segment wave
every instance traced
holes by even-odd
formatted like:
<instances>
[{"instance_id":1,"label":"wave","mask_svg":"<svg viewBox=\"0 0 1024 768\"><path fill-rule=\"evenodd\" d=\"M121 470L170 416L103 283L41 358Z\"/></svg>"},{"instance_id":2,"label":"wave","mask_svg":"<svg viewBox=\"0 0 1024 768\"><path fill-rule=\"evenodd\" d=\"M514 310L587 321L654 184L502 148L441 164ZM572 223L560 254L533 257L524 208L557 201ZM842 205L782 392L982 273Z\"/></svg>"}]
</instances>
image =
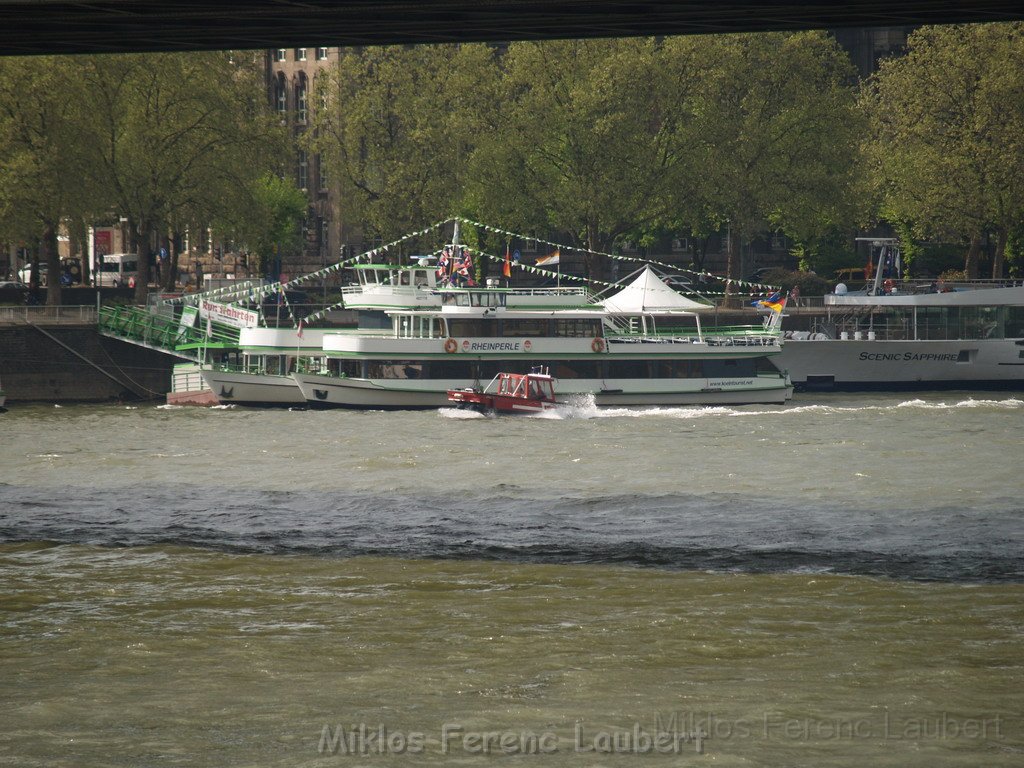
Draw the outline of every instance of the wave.
<instances>
[{"instance_id":1,"label":"wave","mask_svg":"<svg viewBox=\"0 0 1024 768\"><path fill-rule=\"evenodd\" d=\"M747 408L724 406L655 406L611 407L599 408L591 404L570 403L543 415L549 418L651 418L681 418L685 419L733 417L743 418L752 417L758 418L820 413L825 414L850 414L866 412L889 412L910 409L933 410L955 410L987 408L1005 410L1018 410L1024 408L1024 400L1014 398L999 400L969 398L953 402L933 402L917 399L882 405L831 405L821 404Z\"/></svg>"},{"instance_id":2,"label":"wave","mask_svg":"<svg viewBox=\"0 0 1024 768\"><path fill-rule=\"evenodd\" d=\"M182 545L231 551L332 556L380 555L416 558L482 559L555 563L601 563L672 569L705 569L763 573L813 570L912 579L962 581L1024 581L1024 528L1019 502L1008 497L986 511L947 506L923 510L886 511L806 505L773 512L756 499L741 494L577 497L555 499L531 497L510 486L491 488L490 495L433 493L424 496L298 492L159 488L135 494L106 490L49 489L45 494L30 488L0 485L0 542L41 541L112 546Z\"/></svg>"}]
</instances>

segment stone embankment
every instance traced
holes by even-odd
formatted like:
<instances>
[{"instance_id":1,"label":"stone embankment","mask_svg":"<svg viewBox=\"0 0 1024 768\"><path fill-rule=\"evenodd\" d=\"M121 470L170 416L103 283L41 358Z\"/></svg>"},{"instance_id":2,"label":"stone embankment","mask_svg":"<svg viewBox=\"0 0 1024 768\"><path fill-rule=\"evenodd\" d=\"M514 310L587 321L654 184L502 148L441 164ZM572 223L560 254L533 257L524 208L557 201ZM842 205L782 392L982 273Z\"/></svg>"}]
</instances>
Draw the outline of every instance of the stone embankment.
<instances>
[{"instance_id":1,"label":"stone embankment","mask_svg":"<svg viewBox=\"0 0 1024 768\"><path fill-rule=\"evenodd\" d=\"M170 387L172 366L179 360L169 355L103 336L98 333L94 307L0 307L0 380L7 395L8 404L18 402L105 402L121 400L163 399Z\"/></svg>"}]
</instances>

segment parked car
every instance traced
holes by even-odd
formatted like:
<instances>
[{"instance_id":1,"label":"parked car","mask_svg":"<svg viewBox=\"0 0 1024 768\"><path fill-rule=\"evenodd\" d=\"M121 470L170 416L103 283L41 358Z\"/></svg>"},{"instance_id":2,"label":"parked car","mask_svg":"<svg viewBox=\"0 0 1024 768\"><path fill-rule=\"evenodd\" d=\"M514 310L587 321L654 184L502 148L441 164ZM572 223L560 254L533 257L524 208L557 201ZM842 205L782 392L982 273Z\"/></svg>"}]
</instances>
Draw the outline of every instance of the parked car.
<instances>
[{"instance_id":1,"label":"parked car","mask_svg":"<svg viewBox=\"0 0 1024 768\"><path fill-rule=\"evenodd\" d=\"M41 262L38 266L38 276L40 286L47 286L48 265ZM29 264L18 271L18 277L20 281L26 284L30 284L31 280L31 265Z\"/></svg>"}]
</instances>

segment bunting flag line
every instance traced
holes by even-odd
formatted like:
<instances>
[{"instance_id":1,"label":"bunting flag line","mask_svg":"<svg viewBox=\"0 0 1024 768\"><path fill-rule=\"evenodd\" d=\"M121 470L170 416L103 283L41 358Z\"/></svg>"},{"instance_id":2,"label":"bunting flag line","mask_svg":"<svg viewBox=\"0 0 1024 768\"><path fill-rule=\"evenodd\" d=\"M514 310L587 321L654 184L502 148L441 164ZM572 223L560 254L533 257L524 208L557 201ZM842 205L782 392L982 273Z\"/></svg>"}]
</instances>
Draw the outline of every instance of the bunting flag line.
<instances>
[{"instance_id":1,"label":"bunting flag line","mask_svg":"<svg viewBox=\"0 0 1024 768\"><path fill-rule=\"evenodd\" d=\"M776 290L776 286L729 278L652 259L590 250L517 233L460 216L453 216L321 269L289 280L269 283L250 281L209 291L162 300L162 304L171 305L191 303L199 304L200 299L233 299L232 303L250 302L261 304L266 296L279 292L286 304L285 287L298 286L335 274L362 260L369 261L412 239L428 235L456 221L504 236L507 240L504 258L459 244L457 250L448 245L430 255L440 256L437 271L439 284L455 279L468 285L473 278L472 252L500 264L503 276L511 277L512 266L529 273L607 287L617 285L609 282L585 278L560 272L561 252L592 253L615 261L648 264L673 272L680 272L695 276L702 283L699 295L716 296L728 294L730 288L748 288L768 292ZM533 266L511 258L511 237L548 246L552 251L536 260ZM342 300L306 317L305 324L316 321L332 310L345 305ZM725 286L725 292L703 290L706 280L717 280ZM545 266L555 266L559 271L549 271Z\"/></svg>"},{"instance_id":2,"label":"bunting flag line","mask_svg":"<svg viewBox=\"0 0 1024 768\"><path fill-rule=\"evenodd\" d=\"M561 250L576 251L583 253L590 253L619 261L633 262L643 264L649 263L659 267L677 272L683 272L699 278L710 279L722 282L728 286L737 286L745 288L755 288L761 290L776 290L778 286L722 277L706 271L695 270L677 265L671 265L648 258L636 257L591 250L561 243L546 240L532 236L527 236L504 229L472 220L461 216L454 216L461 222L492 232L506 236L531 241Z\"/></svg>"}]
</instances>

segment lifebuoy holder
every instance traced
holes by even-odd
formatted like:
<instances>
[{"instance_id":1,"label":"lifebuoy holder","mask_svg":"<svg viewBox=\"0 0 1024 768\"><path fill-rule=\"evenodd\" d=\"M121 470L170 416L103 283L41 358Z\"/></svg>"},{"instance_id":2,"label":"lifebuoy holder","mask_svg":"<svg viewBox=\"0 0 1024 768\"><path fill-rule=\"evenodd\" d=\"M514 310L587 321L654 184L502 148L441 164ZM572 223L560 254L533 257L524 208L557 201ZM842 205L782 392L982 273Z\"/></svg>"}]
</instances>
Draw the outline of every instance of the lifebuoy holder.
<instances>
[{"instance_id":1,"label":"lifebuoy holder","mask_svg":"<svg viewBox=\"0 0 1024 768\"><path fill-rule=\"evenodd\" d=\"M600 337L595 337L593 340L591 346L594 353L599 353L604 351L604 340Z\"/></svg>"},{"instance_id":2,"label":"lifebuoy holder","mask_svg":"<svg viewBox=\"0 0 1024 768\"><path fill-rule=\"evenodd\" d=\"M453 338L448 338L444 344L444 349L446 353L454 353L457 351L458 345L457 341Z\"/></svg>"}]
</instances>

